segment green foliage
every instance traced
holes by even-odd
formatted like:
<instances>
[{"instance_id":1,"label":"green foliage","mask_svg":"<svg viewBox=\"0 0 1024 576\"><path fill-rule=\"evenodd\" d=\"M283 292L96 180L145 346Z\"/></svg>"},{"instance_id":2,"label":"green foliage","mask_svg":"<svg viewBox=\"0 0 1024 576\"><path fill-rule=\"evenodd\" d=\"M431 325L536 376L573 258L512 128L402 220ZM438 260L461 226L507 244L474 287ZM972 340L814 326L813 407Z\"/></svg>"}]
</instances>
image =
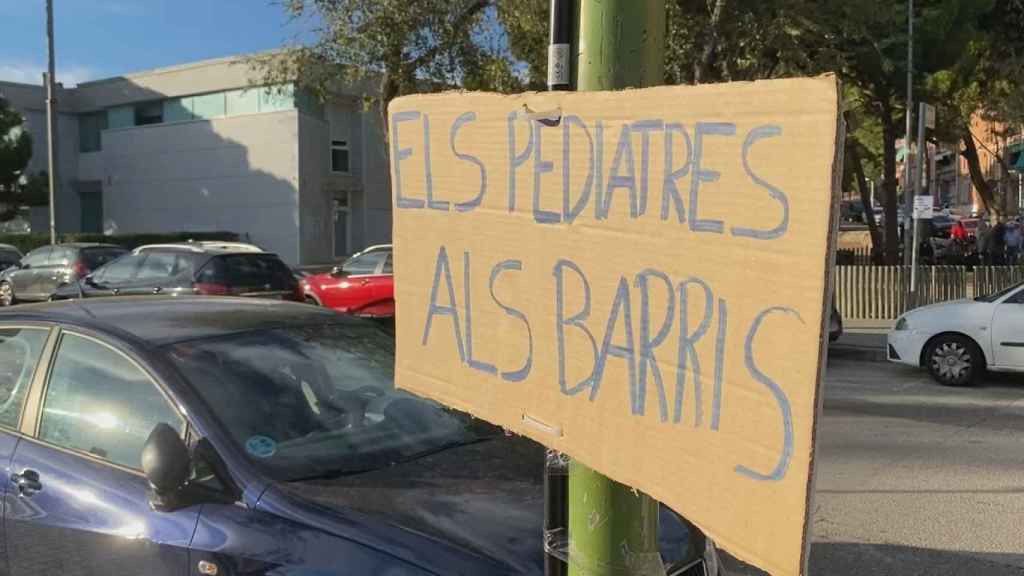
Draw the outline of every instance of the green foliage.
<instances>
[{"instance_id":1,"label":"green foliage","mask_svg":"<svg viewBox=\"0 0 1024 576\"><path fill-rule=\"evenodd\" d=\"M11 109L7 101L0 95L0 202L8 202L16 187L32 155L32 143L28 132L23 129L23 120L20 114Z\"/></svg>"},{"instance_id":2,"label":"green foliage","mask_svg":"<svg viewBox=\"0 0 1024 576\"><path fill-rule=\"evenodd\" d=\"M60 234L57 241L61 243L74 242L86 242L115 244L129 249L133 249L143 245L165 243L182 242L190 240L201 241L207 240L216 241L239 241L239 234L231 232L181 232L165 234L132 234L107 236L99 233L76 233ZM23 254L35 248L49 244L49 234L26 234L12 235L0 235L0 244L9 244L18 248Z\"/></svg>"}]
</instances>

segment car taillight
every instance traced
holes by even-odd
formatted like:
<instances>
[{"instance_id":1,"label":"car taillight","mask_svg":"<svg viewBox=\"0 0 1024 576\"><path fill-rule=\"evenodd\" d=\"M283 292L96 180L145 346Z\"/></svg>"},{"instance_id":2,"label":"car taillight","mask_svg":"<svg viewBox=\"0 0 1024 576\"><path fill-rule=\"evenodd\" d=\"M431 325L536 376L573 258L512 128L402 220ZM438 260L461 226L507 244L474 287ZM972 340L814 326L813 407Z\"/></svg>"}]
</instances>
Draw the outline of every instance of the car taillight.
<instances>
[{"instance_id":1,"label":"car taillight","mask_svg":"<svg viewBox=\"0 0 1024 576\"><path fill-rule=\"evenodd\" d=\"M222 296L231 295L232 293L231 289L226 285L213 283L200 283L198 282L194 284L194 290L197 294L204 295L209 295Z\"/></svg>"},{"instance_id":2,"label":"car taillight","mask_svg":"<svg viewBox=\"0 0 1024 576\"><path fill-rule=\"evenodd\" d=\"M81 261L75 261L72 266L71 270L74 275L79 278L83 278L90 273L90 269Z\"/></svg>"}]
</instances>

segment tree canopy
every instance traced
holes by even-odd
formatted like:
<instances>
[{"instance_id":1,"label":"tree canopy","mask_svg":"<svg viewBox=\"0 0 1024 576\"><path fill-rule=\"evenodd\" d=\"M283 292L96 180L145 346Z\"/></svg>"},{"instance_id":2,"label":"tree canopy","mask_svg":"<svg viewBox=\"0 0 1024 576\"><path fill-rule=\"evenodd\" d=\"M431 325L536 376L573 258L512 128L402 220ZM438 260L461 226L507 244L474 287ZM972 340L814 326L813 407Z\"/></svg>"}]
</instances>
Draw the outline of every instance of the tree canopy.
<instances>
[{"instance_id":1,"label":"tree canopy","mask_svg":"<svg viewBox=\"0 0 1024 576\"><path fill-rule=\"evenodd\" d=\"M908 0L666 0L666 84L679 84L747 80L836 72L844 82L849 129L847 182L865 184L868 179L882 179L886 219L886 255L892 263L897 256L897 141L905 133L906 109ZM374 83L381 105L402 94L454 88L511 92L545 87L549 0L284 0L286 14L293 18L315 15L318 25L313 43L297 45L260 60L263 82L294 80L322 93L339 80ZM991 194L972 159L971 116L981 112L1004 122L1024 123L1024 0L916 0L913 81L915 93L938 106L940 125L933 135L948 143L960 142L983 201L991 204Z\"/></svg>"},{"instance_id":2,"label":"tree canopy","mask_svg":"<svg viewBox=\"0 0 1024 576\"><path fill-rule=\"evenodd\" d=\"M9 202L10 196L14 193L32 155L32 143L28 132L24 130L22 116L10 107L6 99L0 96L0 202Z\"/></svg>"}]
</instances>

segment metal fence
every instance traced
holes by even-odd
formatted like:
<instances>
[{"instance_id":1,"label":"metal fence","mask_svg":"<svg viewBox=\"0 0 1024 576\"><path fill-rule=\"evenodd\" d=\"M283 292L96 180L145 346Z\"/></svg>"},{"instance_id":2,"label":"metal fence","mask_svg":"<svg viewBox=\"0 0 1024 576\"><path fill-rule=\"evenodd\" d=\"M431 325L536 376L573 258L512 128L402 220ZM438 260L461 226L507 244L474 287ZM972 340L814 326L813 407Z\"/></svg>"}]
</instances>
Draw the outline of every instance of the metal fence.
<instances>
[{"instance_id":1,"label":"metal fence","mask_svg":"<svg viewBox=\"0 0 1024 576\"><path fill-rule=\"evenodd\" d=\"M917 288L913 307L908 298L912 266L836 266L836 305L844 319L895 319L911 308L939 302L968 297L968 269L961 266L941 266L919 267Z\"/></svg>"},{"instance_id":2,"label":"metal fence","mask_svg":"<svg viewBox=\"0 0 1024 576\"><path fill-rule=\"evenodd\" d=\"M975 267L973 276L974 294L979 295L993 294L1004 289L1019 283L1024 282L1024 266L989 266L985 267Z\"/></svg>"},{"instance_id":3,"label":"metal fence","mask_svg":"<svg viewBox=\"0 0 1024 576\"><path fill-rule=\"evenodd\" d=\"M1024 281L1024 266L922 266L918 268L918 280L917 289L913 303L908 299L911 266L836 266L835 295L836 305L844 319L886 320L895 319L911 308L946 301L994 293Z\"/></svg>"}]
</instances>

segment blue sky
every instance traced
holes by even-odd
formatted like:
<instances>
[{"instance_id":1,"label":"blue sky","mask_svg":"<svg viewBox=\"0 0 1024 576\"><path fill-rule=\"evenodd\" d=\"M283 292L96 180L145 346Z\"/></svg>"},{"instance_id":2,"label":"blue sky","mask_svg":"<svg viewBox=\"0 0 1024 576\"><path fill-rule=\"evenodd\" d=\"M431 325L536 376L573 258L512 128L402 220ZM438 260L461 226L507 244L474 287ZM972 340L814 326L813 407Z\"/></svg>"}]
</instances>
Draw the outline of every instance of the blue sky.
<instances>
[{"instance_id":1,"label":"blue sky","mask_svg":"<svg viewBox=\"0 0 1024 576\"><path fill-rule=\"evenodd\" d=\"M273 0L54 0L57 67L57 78L67 86L90 80L197 60L277 48L307 33L311 25L309 20L290 24L284 9ZM0 41L0 80L39 83L46 66L45 0L0 0L0 22L4 23L3 37Z\"/></svg>"}]
</instances>

